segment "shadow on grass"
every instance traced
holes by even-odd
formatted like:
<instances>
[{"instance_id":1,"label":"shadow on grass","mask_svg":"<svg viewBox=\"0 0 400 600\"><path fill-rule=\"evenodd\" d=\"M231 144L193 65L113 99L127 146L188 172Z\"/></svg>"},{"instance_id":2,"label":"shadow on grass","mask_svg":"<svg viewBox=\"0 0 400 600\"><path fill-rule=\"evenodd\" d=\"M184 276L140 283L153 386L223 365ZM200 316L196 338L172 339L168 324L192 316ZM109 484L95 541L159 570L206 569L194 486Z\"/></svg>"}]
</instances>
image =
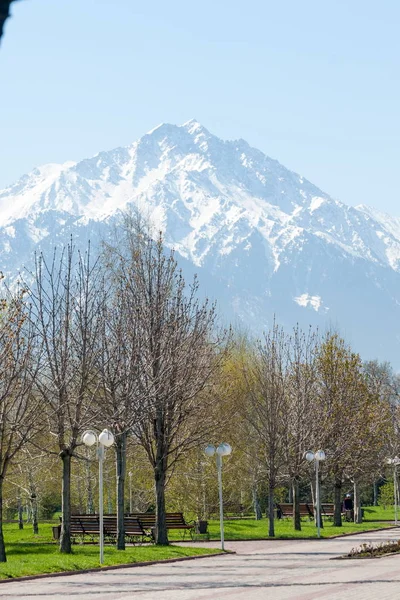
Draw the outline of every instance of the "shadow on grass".
<instances>
[{"instance_id":1,"label":"shadow on grass","mask_svg":"<svg viewBox=\"0 0 400 600\"><path fill-rule=\"evenodd\" d=\"M54 554L58 553L58 546L51 544L44 544L21 543L15 544L7 544L6 550L8 556L13 555L26 555L30 554L35 555L43 555Z\"/></svg>"}]
</instances>

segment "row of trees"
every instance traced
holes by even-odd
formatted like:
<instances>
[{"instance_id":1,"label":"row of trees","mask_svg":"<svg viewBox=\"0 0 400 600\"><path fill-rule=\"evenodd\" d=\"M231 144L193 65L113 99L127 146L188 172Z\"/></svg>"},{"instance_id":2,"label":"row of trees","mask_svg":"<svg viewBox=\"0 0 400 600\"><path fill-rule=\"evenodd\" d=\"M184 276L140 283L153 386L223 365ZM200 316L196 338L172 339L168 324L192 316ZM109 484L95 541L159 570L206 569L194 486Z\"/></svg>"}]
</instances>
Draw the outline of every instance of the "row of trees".
<instances>
[{"instance_id":1,"label":"row of trees","mask_svg":"<svg viewBox=\"0 0 400 600\"><path fill-rule=\"evenodd\" d=\"M231 439L248 457L249 476L257 489L257 482L266 481L268 486L269 535L274 536L274 495L277 488L283 484L288 486L293 500L295 529L301 529L299 502L300 483L312 480L309 466L304 459L305 450L323 449L328 457L321 469L326 484L332 484L335 507L334 524L340 526L344 482L348 486L350 481L355 493L356 519L361 519L359 486L379 478L385 470L387 457L398 455L398 429L399 421L398 398L398 378L392 374L389 366L371 362L363 364L359 356L335 333L330 332L320 338L317 332L310 331L305 333L296 327L290 336L276 325L260 341L236 350L231 361L231 412L239 417L233 421Z\"/></svg>"},{"instance_id":2,"label":"row of trees","mask_svg":"<svg viewBox=\"0 0 400 600\"><path fill-rule=\"evenodd\" d=\"M379 478L387 457L397 454L398 425L397 382L388 365L364 364L336 333L302 332L298 327L289 335L275 324L258 342L218 329L215 306L199 300L197 279L187 286L173 254L166 252L160 237L154 241L139 218L127 215L112 242L105 245L101 256L92 258L90 246L85 254L78 253L72 243L50 257L36 256L36 269L17 290L2 301L0 320L0 518L4 489L9 497L15 487L27 491L32 501L44 486L47 494L58 490L57 462L61 468L62 525L60 551L71 552L70 519L72 501L93 510L95 485L91 455L81 442L83 430L111 428L115 436L115 502L118 525L118 548L124 549L123 515L132 500L132 474L133 470L135 507L149 505L152 475L158 544L168 543L165 520L167 487L170 491L169 503L190 508L199 516L207 511L214 472L201 453L208 441L230 441L235 451L228 465L230 496L243 505L250 493L257 516L265 493L268 497L269 535L274 536L273 506L278 487L288 486L294 502L294 526L300 528L299 504L303 481L310 481L310 467L304 462L304 450L323 448L328 456L322 472L326 487L332 483L336 509L335 524L341 524L340 508L343 482L352 481L356 493L362 483ZM0 519L0 560L7 560ZM127 504L127 463L130 474L130 498Z\"/></svg>"},{"instance_id":3,"label":"row of trees","mask_svg":"<svg viewBox=\"0 0 400 600\"><path fill-rule=\"evenodd\" d=\"M169 543L165 523L165 491L168 473L182 454L200 441L208 425L206 419L197 420L197 413L207 414L206 407L210 398L209 387L224 353L224 336L216 336L215 308L197 298L198 285L195 279L190 286L186 285L173 254L165 252L161 238L153 240L138 218L126 216L124 224L116 234L115 243L107 245L102 256L93 259L89 248L85 254L78 253L71 243L60 252L56 250L50 261L42 255L36 257L36 269L19 294L5 302L2 313L1 364L3 369L1 405L3 441L0 446L0 456L3 478L15 454L28 443L39 450L58 455L62 464L62 521L60 551L71 553L70 521L71 507L71 458L87 460L81 444L81 434L87 428L112 427L116 441L118 548L125 548L123 524L127 441L128 435L144 449L153 471L156 498L157 544ZM2 531L0 527L0 561L6 558Z\"/></svg>"}]
</instances>

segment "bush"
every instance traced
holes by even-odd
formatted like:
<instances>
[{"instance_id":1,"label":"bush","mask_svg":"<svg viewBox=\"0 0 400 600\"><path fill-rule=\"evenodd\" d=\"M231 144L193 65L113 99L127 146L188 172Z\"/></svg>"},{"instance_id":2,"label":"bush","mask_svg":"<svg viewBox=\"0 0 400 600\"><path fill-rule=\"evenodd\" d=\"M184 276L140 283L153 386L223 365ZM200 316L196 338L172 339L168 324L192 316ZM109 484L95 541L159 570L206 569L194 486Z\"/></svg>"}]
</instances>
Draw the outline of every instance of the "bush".
<instances>
[{"instance_id":1,"label":"bush","mask_svg":"<svg viewBox=\"0 0 400 600\"><path fill-rule=\"evenodd\" d=\"M365 543L358 547L352 549L346 556L350 558L357 557L367 557L380 556L385 555L391 553L398 553L400 550L400 540L394 541L382 542L378 544L371 544Z\"/></svg>"},{"instance_id":2,"label":"bush","mask_svg":"<svg viewBox=\"0 0 400 600\"><path fill-rule=\"evenodd\" d=\"M385 509L389 506L394 506L394 485L393 481L389 481L381 486L379 492L378 501L378 505Z\"/></svg>"},{"instance_id":3,"label":"bush","mask_svg":"<svg viewBox=\"0 0 400 600\"><path fill-rule=\"evenodd\" d=\"M55 493L49 493L42 496L40 500L40 506L39 513L41 518L49 520L52 518L55 512L61 510L61 507L59 495Z\"/></svg>"},{"instance_id":4,"label":"bush","mask_svg":"<svg viewBox=\"0 0 400 600\"><path fill-rule=\"evenodd\" d=\"M276 487L274 491L274 502L278 504L284 503L286 500L287 492L287 488L285 487Z\"/></svg>"},{"instance_id":5,"label":"bush","mask_svg":"<svg viewBox=\"0 0 400 600\"><path fill-rule=\"evenodd\" d=\"M5 519L6 520L10 521L16 518L16 514L18 510L17 506L7 506L4 511L4 515Z\"/></svg>"}]
</instances>

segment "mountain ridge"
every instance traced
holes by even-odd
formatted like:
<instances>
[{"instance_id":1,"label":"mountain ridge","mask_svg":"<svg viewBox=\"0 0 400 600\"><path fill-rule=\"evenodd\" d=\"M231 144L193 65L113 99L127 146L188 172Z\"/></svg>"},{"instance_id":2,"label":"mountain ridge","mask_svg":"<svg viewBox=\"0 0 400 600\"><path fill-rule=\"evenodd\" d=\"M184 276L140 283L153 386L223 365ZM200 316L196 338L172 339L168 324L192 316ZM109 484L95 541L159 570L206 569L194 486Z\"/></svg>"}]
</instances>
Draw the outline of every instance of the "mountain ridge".
<instances>
[{"instance_id":1,"label":"mountain ridge","mask_svg":"<svg viewBox=\"0 0 400 600\"><path fill-rule=\"evenodd\" d=\"M244 140L224 141L212 134L194 118L181 126L162 123L128 146L100 152L91 158L59 165L53 163L37 168L0 192L0 255L4 271L10 275L31 259L33 250L62 242L69 235L82 240L94 235L98 240L126 207L133 206L143 213L156 228L164 230L166 244L202 273L212 296L213 289L226 318L239 319L255 333L270 324L273 312L282 323L309 323L324 327L339 322L359 350L370 354L377 347L377 355L386 358L397 353L400 337L400 327L393 327L391 320L400 321L400 221L367 206L352 207L332 198L309 181L251 146ZM370 325L377 311L386 312L380 329ZM366 322L371 328L371 340L365 335Z\"/></svg>"}]
</instances>

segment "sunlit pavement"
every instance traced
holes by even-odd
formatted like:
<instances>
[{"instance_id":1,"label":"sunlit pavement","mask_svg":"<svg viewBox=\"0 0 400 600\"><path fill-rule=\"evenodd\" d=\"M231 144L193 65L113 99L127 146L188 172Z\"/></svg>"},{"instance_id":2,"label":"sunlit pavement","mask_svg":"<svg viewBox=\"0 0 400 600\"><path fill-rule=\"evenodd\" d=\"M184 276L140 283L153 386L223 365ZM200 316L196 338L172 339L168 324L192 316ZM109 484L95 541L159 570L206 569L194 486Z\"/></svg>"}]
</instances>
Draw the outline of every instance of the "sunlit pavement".
<instances>
[{"instance_id":1,"label":"sunlit pavement","mask_svg":"<svg viewBox=\"0 0 400 600\"><path fill-rule=\"evenodd\" d=\"M380 542L400 537L400 531L394 529L383 532L366 533L334 540L227 542L226 548L234 551L238 554L204 558L183 562L50 578L21 582L8 582L0 585L0 596L2 600L18 598L53 600L58 599L113 600L135 598L146 600L181 600L228 599L317 600L322 599L339 600L395 600L400 599L400 555L376 559L354 560L329 560L365 542ZM217 543L207 543L208 547L217 547Z\"/></svg>"}]
</instances>

